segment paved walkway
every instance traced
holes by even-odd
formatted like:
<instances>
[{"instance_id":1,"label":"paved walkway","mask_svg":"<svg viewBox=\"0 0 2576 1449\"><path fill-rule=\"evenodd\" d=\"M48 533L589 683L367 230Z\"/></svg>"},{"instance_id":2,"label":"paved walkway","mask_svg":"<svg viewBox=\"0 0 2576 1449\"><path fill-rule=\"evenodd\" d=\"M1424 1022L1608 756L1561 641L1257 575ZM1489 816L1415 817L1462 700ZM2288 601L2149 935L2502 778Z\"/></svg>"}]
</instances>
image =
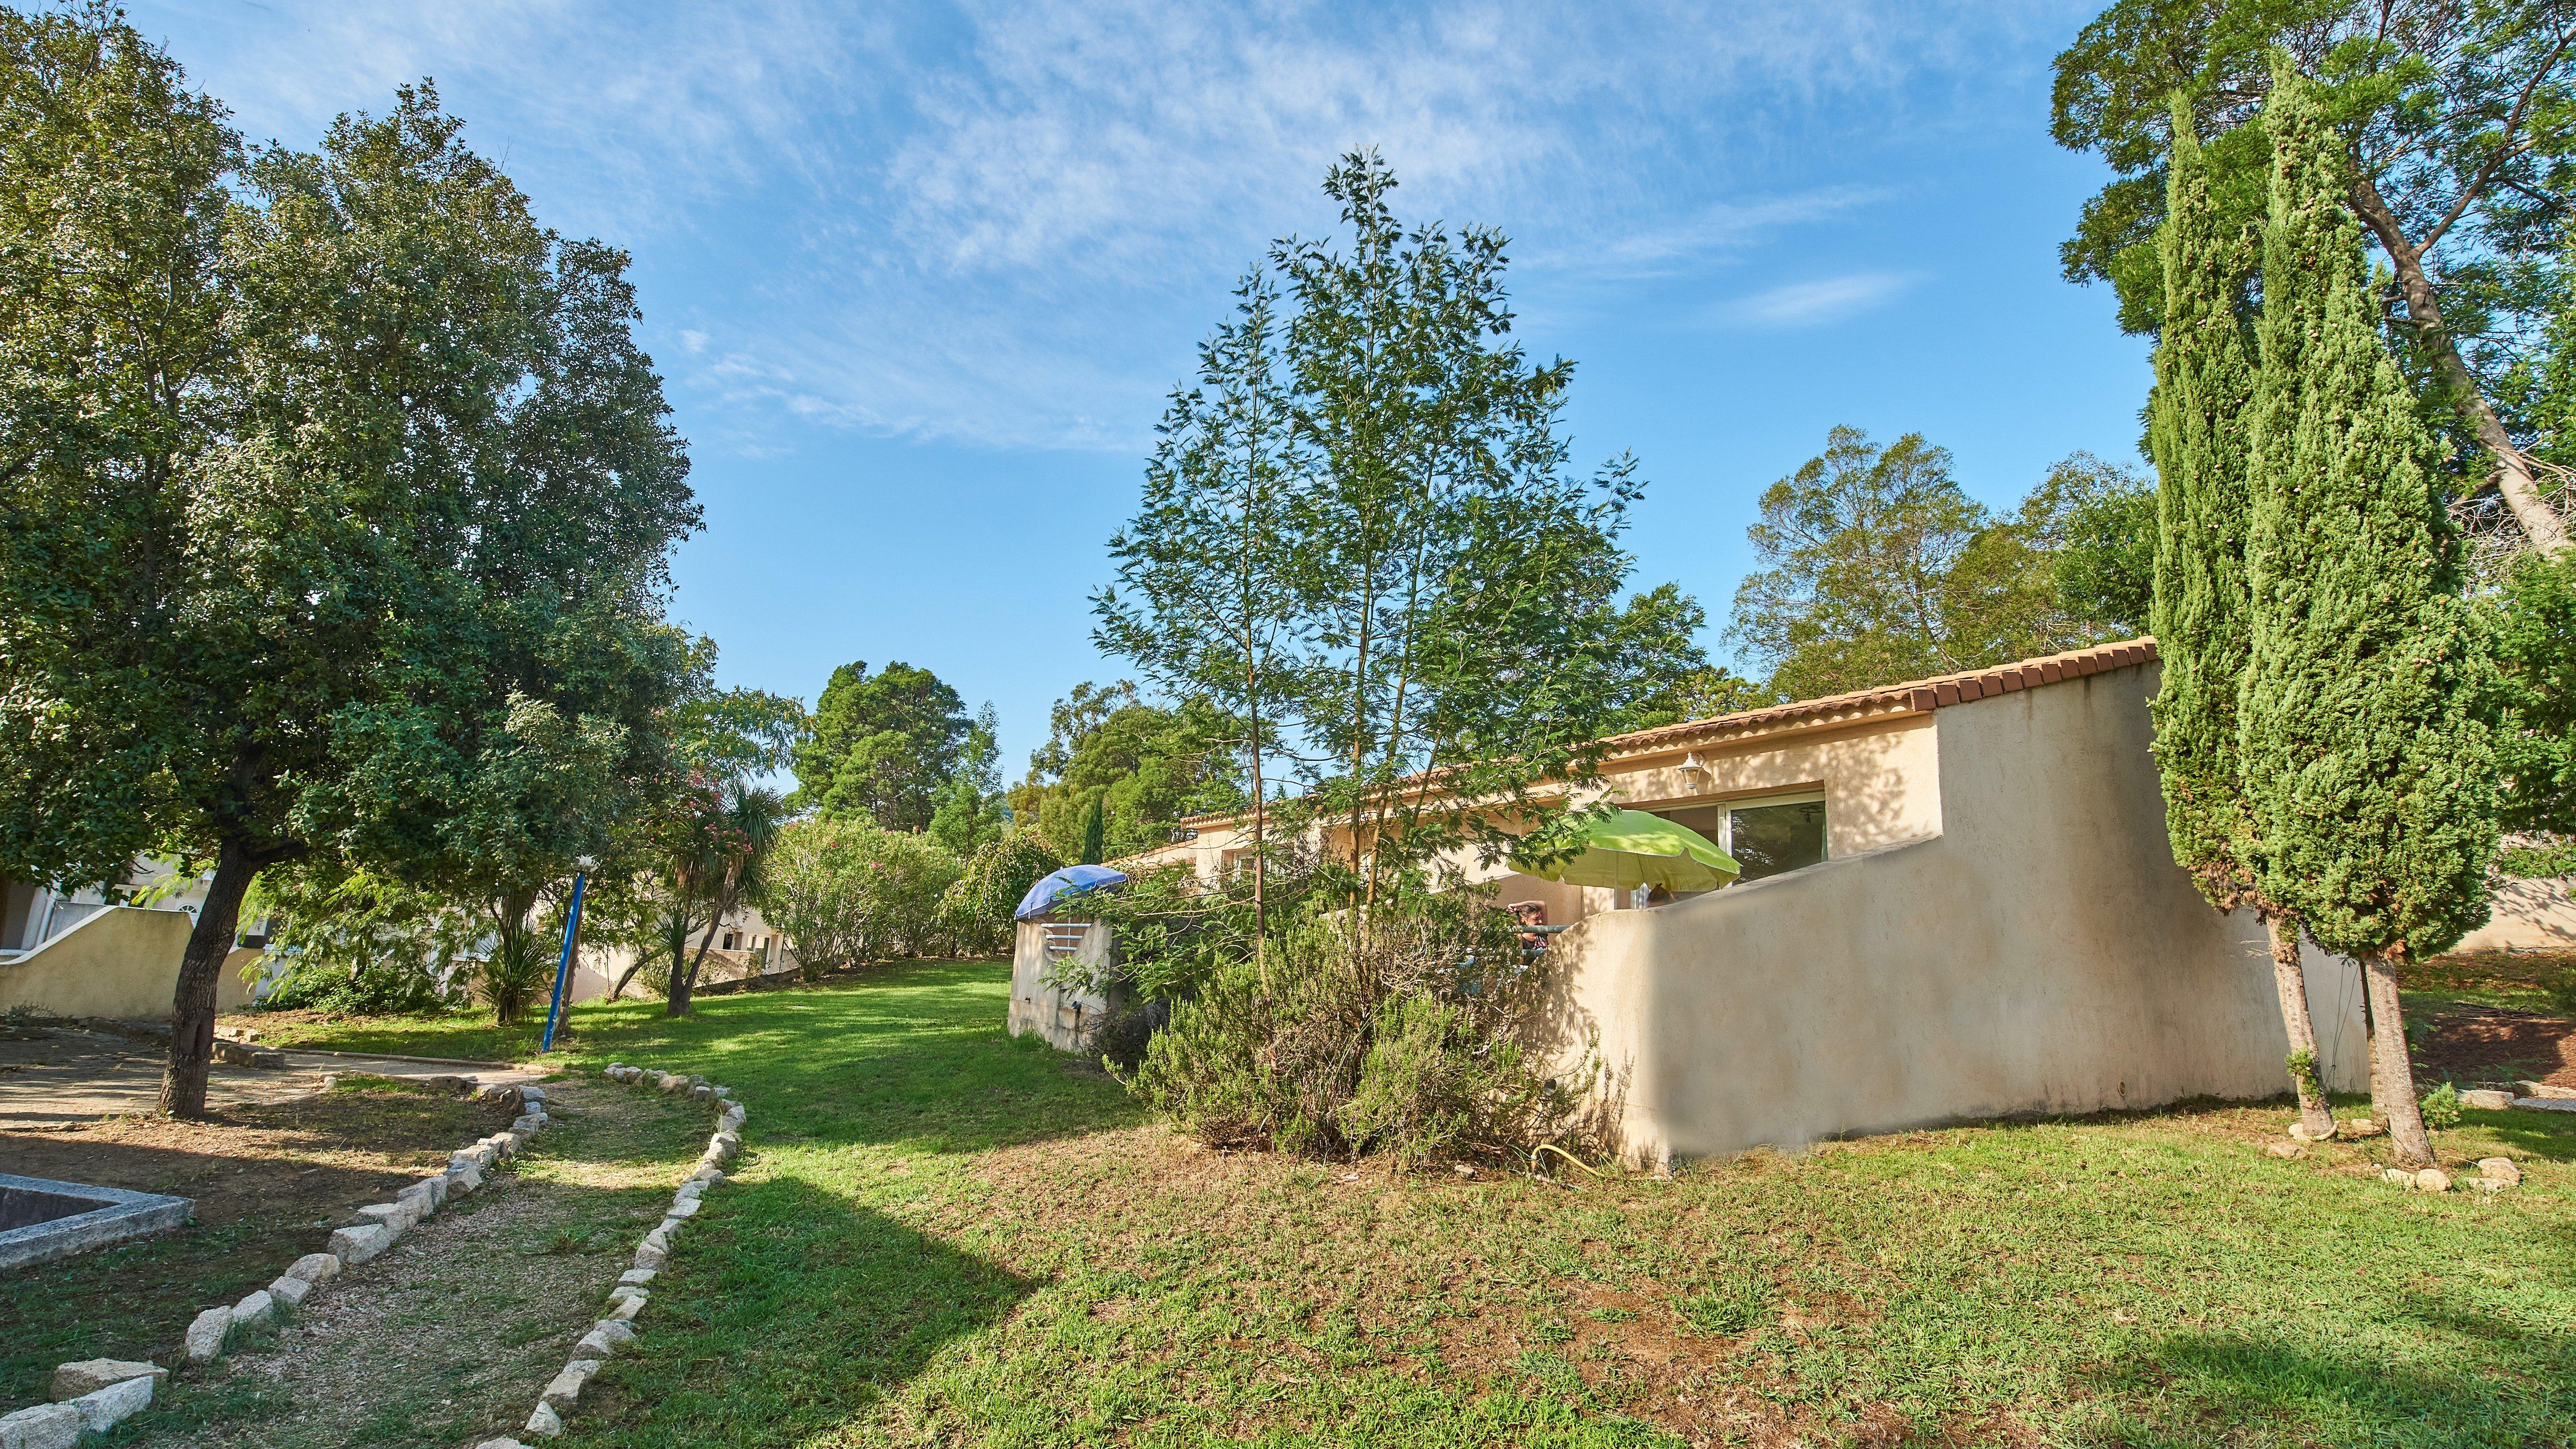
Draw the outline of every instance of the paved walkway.
<instances>
[{"instance_id":1,"label":"paved walkway","mask_svg":"<svg viewBox=\"0 0 2576 1449\"><path fill-rule=\"evenodd\" d=\"M84 1028L41 1027L0 1033L0 1126L24 1127L156 1110L167 1050L157 1044ZM527 1070L286 1051L284 1069L256 1069L215 1064L209 1074L208 1104L211 1109L285 1101L317 1091L323 1073L355 1073L408 1078L450 1075L470 1078L479 1084L537 1081L544 1073Z\"/></svg>"}]
</instances>

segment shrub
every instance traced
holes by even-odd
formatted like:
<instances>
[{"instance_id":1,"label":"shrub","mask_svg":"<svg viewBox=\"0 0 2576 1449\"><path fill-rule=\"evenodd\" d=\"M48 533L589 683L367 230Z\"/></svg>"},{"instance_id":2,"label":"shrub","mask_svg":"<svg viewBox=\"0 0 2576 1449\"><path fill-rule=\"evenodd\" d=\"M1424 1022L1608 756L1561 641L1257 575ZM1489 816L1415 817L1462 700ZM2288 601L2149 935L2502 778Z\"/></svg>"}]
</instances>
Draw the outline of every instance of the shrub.
<instances>
[{"instance_id":1,"label":"shrub","mask_svg":"<svg viewBox=\"0 0 2576 1449\"><path fill-rule=\"evenodd\" d=\"M1016 907L1036 881L1064 864L1029 831L1015 830L978 848L966 862L959 877L946 888L940 903L941 922L952 948L965 955L1007 954L1013 946Z\"/></svg>"},{"instance_id":2,"label":"shrub","mask_svg":"<svg viewBox=\"0 0 2576 1449\"><path fill-rule=\"evenodd\" d=\"M1513 1159L1572 1130L1579 1091L1545 1078L1523 1046L1542 1006L1542 971L1526 963L1510 923L1480 891L1460 887L1437 893L1414 891L1378 905L1360 931L1358 913L1309 911L1255 955L1223 962L1170 1011L1169 1025L1153 1035L1128 1083L1138 1096L1214 1146L1267 1146L1311 1157L1388 1153L1405 1167L1461 1158Z\"/></svg>"},{"instance_id":3,"label":"shrub","mask_svg":"<svg viewBox=\"0 0 2576 1449\"><path fill-rule=\"evenodd\" d=\"M555 963L543 939L531 932L521 931L503 935L488 956L474 967L472 978L474 996L492 1011L496 1025L509 1025L523 1018L532 1007L549 1002Z\"/></svg>"},{"instance_id":4,"label":"shrub","mask_svg":"<svg viewBox=\"0 0 2576 1449\"><path fill-rule=\"evenodd\" d=\"M2461 1105L2454 1083L2446 1081L2420 1099L2420 1110L2425 1126L2433 1130L2444 1130L2456 1127L2461 1119Z\"/></svg>"},{"instance_id":5,"label":"shrub","mask_svg":"<svg viewBox=\"0 0 2576 1449\"><path fill-rule=\"evenodd\" d=\"M2576 1016L2576 970L2559 974L2548 986L2548 996L2555 1010L2566 1015Z\"/></svg>"},{"instance_id":6,"label":"shrub","mask_svg":"<svg viewBox=\"0 0 2576 1449\"><path fill-rule=\"evenodd\" d=\"M859 818L803 820L786 827L768 862L769 877L761 899L762 915L787 937L808 980L824 971L894 956L927 954L946 946L941 910L943 895L964 869L956 855L928 836L885 830Z\"/></svg>"},{"instance_id":7,"label":"shrub","mask_svg":"<svg viewBox=\"0 0 2576 1449\"><path fill-rule=\"evenodd\" d=\"M258 1009L290 1010L299 1009L367 1015L410 1014L440 1010L450 1005L431 974L417 966L393 961L381 961L352 968L319 962L300 963L290 968L258 1003Z\"/></svg>"}]
</instances>

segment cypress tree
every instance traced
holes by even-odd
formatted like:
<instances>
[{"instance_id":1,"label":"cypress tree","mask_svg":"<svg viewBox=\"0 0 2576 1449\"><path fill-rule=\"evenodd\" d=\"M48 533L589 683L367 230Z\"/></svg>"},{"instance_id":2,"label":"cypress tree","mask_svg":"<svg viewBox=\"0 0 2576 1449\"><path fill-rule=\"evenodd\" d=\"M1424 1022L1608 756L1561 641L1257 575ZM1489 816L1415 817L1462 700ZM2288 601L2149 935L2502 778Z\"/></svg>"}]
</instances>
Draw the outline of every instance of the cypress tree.
<instances>
[{"instance_id":1,"label":"cypress tree","mask_svg":"<svg viewBox=\"0 0 2576 1449\"><path fill-rule=\"evenodd\" d=\"M2237 717L2257 890L2300 921L2317 944L2361 961L2371 1022L2374 1085L2401 1161L2431 1161L2404 1040L2396 965L2446 948L2488 915L2485 869L2496 845L2494 749L2473 705L2483 664L2466 612L2455 540L2438 492L2443 450L2380 335L2358 225L2346 208L2348 154L2317 85L2280 62L2264 120L2276 153L2262 259L2264 296L2248 481L2251 515L2246 544L2250 653Z\"/></svg>"},{"instance_id":2,"label":"cypress tree","mask_svg":"<svg viewBox=\"0 0 2576 1449\"><path fill-rule=\"evenodd\" d=\"M1102 798L1095 796L1086 805L1080 817L1080 864L1101 864L1106 853L1104 804Z\"/></svg>"},{"instance_id":3,"label":"cypress tree","mask_svg":"<svg viewBox=\"0 0 2576 1449\"><path fill-rule=\"evenodd\" d=\"M2254 909L2266 925L2289 1053L2287 1064L2301 1107L2300 1133L2315 1140L2331 1136L2335 1125L2317 1070L2315 1042L2299 959L2299 924L2256 890L2238 743L2237 705L2250 648L2245 570L2247 410L2255 387L2255 344L2248 324L2247 285L2257 255L2254 235L2213 203L2210 174L2186 102L2176 97L2167 212L2159 237L2166 297L2149 412L2150 445L2159 475L2151 625L2162 661L2160 690L2153 703L2157 757L2174 857L2220 910Z\"/></svg>"}]
</instances>

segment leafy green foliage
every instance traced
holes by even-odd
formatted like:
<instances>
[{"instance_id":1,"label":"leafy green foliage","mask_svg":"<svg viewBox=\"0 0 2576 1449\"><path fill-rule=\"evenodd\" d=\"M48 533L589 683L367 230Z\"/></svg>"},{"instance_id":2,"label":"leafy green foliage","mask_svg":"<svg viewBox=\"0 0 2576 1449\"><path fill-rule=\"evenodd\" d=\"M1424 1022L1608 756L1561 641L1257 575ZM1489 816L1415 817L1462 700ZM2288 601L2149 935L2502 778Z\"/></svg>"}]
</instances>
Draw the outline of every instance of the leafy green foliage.
<instances>
[{"instance_id":1,"label":"leafy green foliage","mask_svg":"<svg viewBox=\"0 0 2576 1449\"><path fill-rule=\"evenodd\" d=\"M145 851L215 861L215 875L181 969L167 1108L201 1111L206 1015L242 894L257 871L299 857L424 884L555 862L605 836L659 760L654 720L678 695L686 648L661 617L668 547L699 522L657 377L631 337L636 308L621 252L542 229L508 179L467 149L427 86L401 90L388 114L343 116L316 151L238 148L213 100L187 92L176 66L102 6L30 17L0 13L0 100L16 143L0 153L1 374L9 441L0 483L0 779L25 806L0 818L0 865L24 879L108 879Z\"/></svg>"},{"instance_id":2,"label":"leafy green foliage","mask_svg":"<svg viewBox=\"0 0 2576 1449\"><path fill-rule=\"evenodd\" d=\"M889 831L862 819L822 815L786 825L768 862L768 877L761 899L763 916L790 939L801 967L810 975L895 956L931 954L947 947L944 897L963 875L963 861L936 840L918 833Z\"/></svg>"},{"instance_id":3,"label":"leafy green foliage","mask_svg":"<svg viewBox=\"0 0 2576 1449\"><path fill-rule=\"evenodd\" d=\"M1381 899L1362 933L1351 914L1301 910L1259 956L1201 951L1219 964L1172 1008L1128 1083L1140 1098L1214 1146L1263 1146L1298 1155L1341 1156L1384 1152L1402 1166L1469 1157L1508 1161L1572 1129L1580 1085L1545 1080L1517 1043L1541 1004L1545 972L1527 962L1510 922L1479 890L1461 887Z\"/></svg>"},{"instance_id":4,"label":"leafy green foliage","mask_svg":"<svg viewBox=\"0 0 2576 1449\"><path fill-rule=\"evenodd\" d=\"M2545 557L2527 552L2512 561L2493 600L2495 654L2499 665L2500 727L2496 734L2498 765L2506 783L2499 817L2507 830L2576 834L2576 556ZM2505 868L2519 874L2560 875L2576 869L2576 854L2561 846L2557 851L2506 851Z\"/></svg>"},{"instance_id":5,"label":"leafy green foliage","mask_svg":"<svg viewBox=\"0 0 2576 1449\"><path fill-rule=\"evenodd\" d=\"M1007 827L1007 810L998 767L998 716L989 702L979 711L960 752L959 762L943 791L927 829L929 834L952 852L963 855L1001 837Z\"/></svg>"},{"instance_id":6,"label":"leafy green foliage","mask_svg":"<svg viewBox=\"0 0 2576 1449\"><path fill-rule=\"evenodd\" d=\"M2059 465L2012 518L1998 519L1963 490L1950 473L1950 454L1911 433L1882 449L1855 428L1837 427L1823 453L1765 491L1748 537L1762 566L1738 586L1729 637L1769 671L1768 689L1783 697L1815 697L2049 653L2122 635L2131 618L2077 612L2076 604L2134 613L2135 539L2122 531L2141 521L2126 475L2082 454ZM2060 568L2093 595L2074 599L2060 591Z\"/></svg>"},{"instance_id":7,"label":"leafy green foliage","mask_svg":"<svg viewBox=\"0 0 2576 1449\"><path fill-rule=\"evenodd\" d=\"M2357 227L2343 205L2345 156L2322 89L2285 74L2265 114L2278 154L2264 248L2264 301L2248 489L2253 505L2246 549L2250 651L2239 716L2243 785L2254 823L2254 864L2263 896L2294 914L2322 948L2365 958L2419 958L2444 950L2487 918L2486 872L2496 845L2495 750L2476 711L2485 663L2461 597L2454 536L2441 506L2443 447L2421 420L2413 390L2380 340Z\"/></svg>"},{"instance_id":8,"label":"leafy green foliage","mask_svg":"<svg viewBox=\"0 0 2576 1449\"><path fill-rule=\"evenodd\" d=\"M2455 1084L2445 1081L2421 1097L2418 1105L2424 1123L2429 1129L2438 1131L2456 1128L2461 1122L2462 1108Z\"/></svg>"},{"instance_id":9,"label":"leafy green foliage","mask_svg":"<svg viewBox=\"0 0 2576 1449\"><path fill-rule=\"evenodd\" d=\"M1016 908L1036 881L1067 863L1028 830L1015 829L981 846L964 864L963 871L942 897L941 913L947 939L956 950L969 955L1003 954L1013 949Z\"/></svg>"},{"instance_id":10,"label":"leafy green foliage","mask_svg":"<svg viewBox=\"0 0 2576 1449\"><path fill-rule=\"evenodd\" d=\"M929 671L896 661L873 675L863 660L836 668L814 708L810 736L796 752L797 806L832 814L863 815L892 830L926 829L942 803L943 793L963 764L977 725L955 690Z\"/></svg>"},{"instance_id":11,"label":"leafy green foliage","mask_svg":"<svg viewBox=\"0 0 2576 1449\"><path fill-rule=\"evenodd\" d=\"M2244 553L2248 506L2245 453L2257 354L2246 303L2247 278L2255 266L2255 236L2214 200L2201 146L2178 120L2161 243L2166 318L2155 354L2155 382L2149 405L2149 435L2158 473L2150 619L2161 662L2160 689L2151 707L2156 724L2156 756L2174 859L2222 910L2243 904L2255 878L2239 746L2238 706L2251 641Z\"/></svg>"},{"instance_id":12,"label":"leafy green foliage","mask_svg":"<svg viewBox=\"0 0 2576 1449\"><path fill-rule=\"evenodd\" d=\"M1106 686L1083 683L1052 709L1050 740L1032 754L1029 776L1010 792L1013 816L1065 860L1108 860L1166 843L1172 820L1243 805L1230 741L1237 728L1204 703L1190 702L1174 707L1142 702L1131 683ZM1096 808L1100 838L1087 840Z\"/></svg>"}]
</instances>

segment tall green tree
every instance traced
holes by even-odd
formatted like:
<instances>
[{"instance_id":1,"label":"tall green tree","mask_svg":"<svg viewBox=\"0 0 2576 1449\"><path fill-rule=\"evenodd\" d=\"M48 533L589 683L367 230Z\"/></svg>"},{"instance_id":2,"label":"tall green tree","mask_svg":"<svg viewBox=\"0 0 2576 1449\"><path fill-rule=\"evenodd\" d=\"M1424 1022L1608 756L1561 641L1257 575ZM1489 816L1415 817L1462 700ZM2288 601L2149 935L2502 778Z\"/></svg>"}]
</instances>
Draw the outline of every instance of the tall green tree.
<instances>
[{"instance_id":1,"label":"tall green tree","mask_svg":"<svg viewBox=\"0 0 2576 1449\"><path fill-rule=\"evenodd\" d=\"M2169 100L2179 91L2205 149L2211 204L2250 225L2264 216L2271 154L2259 128L2280 53L2319 93L2345 159L2342 202L2363 223L2392 272L2378 296L2412 367L2434 383L2464 439L2487 453L2506 504L2528 538L2545 553L2565 550L2569 532L2527 459L2533 420L2514 415L2497 381L2522 359L2558 261L2560 234L2570 215L2570 151L2576 140L2576 15L2560 0L2115 0L2057 57L2052 134L2068 148L2098 152L2119 175L2086 203L2063 257L2070 280L2112 282L2127 331L2153 332L2166 306L2154 239L2164 211L2174 130Z\"/></svg>"},{"instance_id":2,"label":"tall green tree","mask_svg":"<svg viewBox=\"0 0 2576 1449\"><path fill-rule=\"evenodd\" d=\"M202 1113L216 982L247 886L262 868L318 855L406 876L437 874L479 830L473 820L550 740L586 748L672 684L656 651L668 547L699 520L656 376L630 335L636 312L621 253L544 230L506 178L467 148L427 87L403 90L386 116L344 116L311 154L274 146L243 157L211 99L189 92L178 67L102 6L30 17L0 14L0 103L13 144L0 150L0 288L10 299L1 363L12 424L0 470L0 712L0 865L29 879L105 880L146 850L214 862L214 873L179 972L164 1110ZM564 730L513 730L517 698L550 709Z\"/></svg>"},{"instance_id":3,"label":"tall green tree","mask_svg":"<svg viewBox=\"0 0 2576 1449\"><path fill-rule=\"evenodd\" d=\"M1536 364L1511 337L1505 238L1488 228L1403 227L1390 206L1396 178L1373 154L1350 154L1325 181L1350 233L1346 250L1290 239L1272 254L1292 308L1286 329L1296 581L1301 776L1312 806L1349 824L1348 857L1371 901L1390 868L1460 840L1499 852L1534 808L1530 791L1538 782L1585 777L1598 765L1597 738L1635 699L1702 661L1692 639L1643 630L1622 614L1621 589L1632 563L1619 541L1643 485L1625 456L1586 476L1572 471L1561 416L1574 365L1562 359Z\"/></svg>"},{"instance_id":4,"label":"tall green tree","mask_svg":"<svg viewBox=\"0 0 2576 1449\"><path fill-rule=\"evenodd\" d=\"M929 824L927 832L952 853L967 857L1004 834L1008 824L1008 808L998 763L998 714L989 702L978 711Z\"/></svg>"},{"instance_id":5,"label":"tall green tree","mask_svg":"<svg viewBox=\"0 0 2576 1449\"><path fill-rule=\"evenodd\" d=\"M2257 355L2249 290L2260 236L2210 196L2211 177L2184 110L2178 114L2162 236L2164 323L2159 334L2149 420L2158 477L2152 622L2161 661L2161 684L2154 702L2156 754L2173 857L2220 910L2254 909L2266 925L2303 1133L2319 1141L2332 1135L2335 1121L2322 1082L2300 960L2300 923L2258 888L2255 863L2261 858L2242 765L2238 708L2251 648L2245 553L2249 508L2246 459Z\"/></svg>"},{"instance_id":6,"label":"tall green tree","mask_svg":"<svg viewBox=\"0 0 2576 1449\"><path fill-rule=\"evenodd\" d=\"M1130 681L1103 687L1086 681L1053 708L1049 741L1032 753L1029 775L1012 793L1014 818L1061 858L1081 860L1092 807L1100 808L1102 858L1111 859L1165 843L1171 822L1194 814L1238 808L1246 803L1237 776L1242 728L1199 700L1171 706L1145 702Z\"/></svg>"},{"instance_id":7,"label":"tall green tree","mask_svg":"<svg viewBox=\"0 0 2576 1449\"><path fill-rule=\"evenodd\" d=\"M1837 427L1822 454L1764 491L1761 520L1747 531L1761 566L1738 585L1729 636L1749 658L1768 669L1770 689L1787 697L1813 697L2004 662L2134 633L2134 620L2093 618L2061 591L2059 569L2072 547L2069 518L2117 490L2078 458L2059 464L2013 517L1998 518L1955 481L1948 452L1911 433L1882 448L1856 428ZM2098 556L2091 573L2116 586L2127 540L2087 540ZM2121 517L2116 509L2093 532L2115 532ZM2134 609L2135 599L2111 597L2112 608Z\"/></svg>"},{"instance_id":8,"label":"tall green tree","mask_svg":"<svg viewBox=\"0 0 2576 1449\"><path fill-rule=\"evenodd\" d=\"M1250 812L1250 877L1257 937L1267 932L1270 762L1297 682L1293 667L1300 640L1290 467L1293 449L1291 391L1279 338L1277 283L1259 270L1238 284L1236 314L1201 345L1198 385L1174 391L1135 519L1110 541L1118 581L1096 597L1096 644L1131 660L1173 698L1211 700L1216 716L1241 723L1235 742Z\"/></svg>"},{"instance_id":9,"label":"tall green tree","mask_svg":"<svg viewBox=\"0 0 2576 1449\"><path fill-rule=\"evenodd\" d=\"M863 660L836 668L813 709L810 734L794 759L799 784L792 804L832 815L863 813L885 828L906 831L927 829L959 769L975 723L957 692L931 672L898 661L873 674Z\"/></svg>"},{"instance_id":10,"label":"tall green tree","mask_svg":"<svg viewBox=\"0 0 2576 1449\"><path fill-rule=\"evenodd\" d=\"M2421 417L2415 392L2382 342L2358 225L2348 207L2351 168L2328 89L2306 80L2284 56L2262 118L2276 153L2264 242L2259 378L2249 442L2248 658L2237 720L2257 890L2300 921L2319 945L2361 961L2371 1024L2375 1090L2401 1160L2431 1162L2403 1031L2397 964L2444 950L2488 915L2486 872L2496 845L2495 753L2478 711L2485 663L2462 596L2455 537L2442 503L2443 445Z\"/></svg>"}]
</instances>

